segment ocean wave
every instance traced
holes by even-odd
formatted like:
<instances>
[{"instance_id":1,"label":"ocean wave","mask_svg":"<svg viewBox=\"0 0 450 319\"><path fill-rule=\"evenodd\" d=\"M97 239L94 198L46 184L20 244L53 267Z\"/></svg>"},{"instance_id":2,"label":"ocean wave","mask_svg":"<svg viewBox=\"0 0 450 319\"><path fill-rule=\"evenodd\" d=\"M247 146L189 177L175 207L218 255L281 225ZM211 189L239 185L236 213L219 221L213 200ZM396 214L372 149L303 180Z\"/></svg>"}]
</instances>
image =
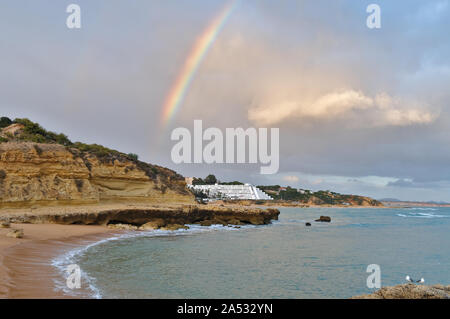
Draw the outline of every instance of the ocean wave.
<instances>
[{"instance_id":1,"label":"ocean wave","mask_svg":"<svg viewBox=\"0 0 450 319\"><path fill-rule=\"evenodd\" d=\"M431 211L435 211L439 210L437 208L425 207L412 207L414 208L410 208L410 210L416 210Z\"/></svg>"},{"instance_id":2,"label":"ocean wave","mask_svg":"<svg viewBox=\"0 0 450 319\"><path fill-rule=\"evenodd\" d=\"M237 227L224 226L220 224L205 226L190 224L188 229L181 229L172 231L168 230L131 231L111 237L106 238L68 251L58 256L51 261L51 265L56 268L61 277L55 280L55 291L61 291L65 294L75 296L79 296L80 293L67 287L65 280L67 266L73 264L77 264L78 260L91 248L96 246L115 241L141 237L151 237L180 236L216 231L236 231L244 229L252 229L262 226L252 225L245 225ZM89 298L100 299L103 297L101 291L96 285L96 279L81 269L81 277L82 281L86 282L89 288Z\"/></svg>"},{"instance_id":3,"label":"ocean wave","mask_svg":"<svg viewBox=\"0 0 450 319\"><path fill-rule=\"evenodd\" d=\"M409 212L404 214L398 213L397 216L407 218L441 218L450 217L448 216L435 214L433 213L419 213Z\"/></svg>"}]
</instances>

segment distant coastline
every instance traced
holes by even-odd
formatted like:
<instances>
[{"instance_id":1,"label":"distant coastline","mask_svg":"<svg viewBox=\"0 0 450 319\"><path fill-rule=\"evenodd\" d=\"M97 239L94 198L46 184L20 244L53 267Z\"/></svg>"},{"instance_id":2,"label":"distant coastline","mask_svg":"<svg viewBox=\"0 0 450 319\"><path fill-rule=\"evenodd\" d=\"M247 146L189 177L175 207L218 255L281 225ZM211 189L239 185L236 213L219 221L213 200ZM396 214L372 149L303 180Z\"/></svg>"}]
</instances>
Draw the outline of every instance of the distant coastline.
<instances>
[{"instance_id":1,"label":"distant coastline","mask_svg":"<svg viewBox=\"0 0 450 319\"><path fill-rule=\"evenodd\" d=\"M450 203L439 203L425 202L405 201L381 201L384 206L392 208L395 207L403 208L412 207L450 207Z\"/></svg>"},{"instance_id":2,"label":"distant coastline","mask_svg":"<svg viewBox=\"0 0 450 319\"><path fill-rule=\"evenodd\" d=\"M216 205L224 205L226 206L231 205L247 207L267 206L268 207L297 207L301 208L316 207L325 207L348 208L384 208L383 204L377 201L376 204L372 204L368 201L364 201L360 204L353 203L353 204L348 203L346 204L334 204L306 202L287 200L220 200L213 203Z\"/></svg>"}]
</instances>

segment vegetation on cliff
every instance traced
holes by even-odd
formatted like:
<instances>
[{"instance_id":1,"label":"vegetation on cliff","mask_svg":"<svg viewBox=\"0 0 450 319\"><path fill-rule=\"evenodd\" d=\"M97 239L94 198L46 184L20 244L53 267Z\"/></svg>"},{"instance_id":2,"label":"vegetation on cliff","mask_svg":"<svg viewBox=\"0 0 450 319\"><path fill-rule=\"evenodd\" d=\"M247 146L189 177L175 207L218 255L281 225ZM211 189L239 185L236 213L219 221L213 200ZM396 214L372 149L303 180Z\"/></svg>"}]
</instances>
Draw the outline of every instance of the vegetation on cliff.
<instances>
[{"instance_id":1,"label":"vegetation on cliff","mask_svg":"<svg viewBox=\"0 0 450 319\"><path fill-rule=\"evenodd\" d=\"M243 185L245 184L238 181L228 182L223 182L218 180L215 175L211 174L210 174L203 179L194 177L192 183L194 185L213 185L217 183L217 184L224 185Z\"/></svg>"},{"instance_id":2,"label":"vegetation on cliff","mask_svg":"<svg viewBox=\"0 0 450 319\"><path fill-rule=\"evenodd\" d=\"M314 192L306 189L298 189L287 186L288 187L282 187L279 185L273 185L267 186L261 185L257 187L265 192L276 200L295 201L303 203L314 204L342 205L375 206L382 206L382 203L369 197L354 195L340 194L335 192L322 190Z\"/></svg>"}]
</instances>

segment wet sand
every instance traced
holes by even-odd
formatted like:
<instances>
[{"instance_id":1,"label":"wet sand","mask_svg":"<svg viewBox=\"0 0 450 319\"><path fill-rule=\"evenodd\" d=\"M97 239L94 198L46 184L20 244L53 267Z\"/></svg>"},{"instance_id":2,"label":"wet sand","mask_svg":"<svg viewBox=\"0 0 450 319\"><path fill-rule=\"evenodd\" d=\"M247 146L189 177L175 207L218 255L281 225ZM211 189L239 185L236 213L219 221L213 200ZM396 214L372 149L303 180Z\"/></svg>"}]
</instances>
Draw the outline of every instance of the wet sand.
<instances>
[{"instance_id":1,"label":"wet sand","mask_svg":"<svg viewBox=\"0 0 450 319\"><path fill-rule=\"evenodd\" d=\"M11 228L24 230L24 237L20 239L5 237L11 229L0 228L0 298L70 298L70 296L55 290L54 278L61 279L61 275L51 264L52 259L68 250L83 246L114 235L119 233L102 226L63 225L49 224L12 224ZM82 290L76 295L88 297L82 291L84 287L82 282Z\"/></svg>"}]
</instances>

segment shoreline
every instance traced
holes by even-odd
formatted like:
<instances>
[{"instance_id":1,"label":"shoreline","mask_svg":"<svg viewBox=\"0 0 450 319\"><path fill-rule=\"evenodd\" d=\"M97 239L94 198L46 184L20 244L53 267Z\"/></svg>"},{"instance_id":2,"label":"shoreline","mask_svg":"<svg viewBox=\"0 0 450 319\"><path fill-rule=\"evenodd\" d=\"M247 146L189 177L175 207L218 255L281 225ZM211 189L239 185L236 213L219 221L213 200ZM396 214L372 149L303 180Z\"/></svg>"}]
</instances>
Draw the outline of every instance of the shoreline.
<instances>
[{"instance_id":1,"label":"shoreline","mask_svg":"<svg viewBox=\"0 0 450 319\"><path fill-rule=\"evenodd\" d=\"M102 226L68 225L46 224L12 224L10 229L0 229L0 299L38 299L53 298L57 299L66 298L88 298L87 289L83 289L83 282L80 296L71 296L60 290L56 291L55 280L62 280L61 275L52 264L53 259L69 251L122 233L116 230L112 230ZM20 239L6 237L6 233L12 229L23 229L25 233L24 237Z\"/></svg>"},{"instance_id":2,"label":"shoreline","mask_svg":"<svg viewBox=\"0 0 450 319\"><path fill-rule=\"evenodd\" d=\"M10 228L0 228L0 299L9 298L35 298L39 299L48 298L92 298L92 291L86 285L86 281L82 279L82 289L74 291L74 294L67 294L60 290L56 291L55 279L62 280L62 275L52 263L55 258L75 249L79 249L102 240L112 238L127 232L109 228L104 225L83 225L44 223L33 224L12 223ZM85 209L91 211L90 207L81 207L38 208L34 209L32 214L37 216L41 213L63 215L69 214L75 210L79 213ZM11 229L23 229L25 235L21 239L5 237ZM30 216L31 211L17 210L12 210L8 212L2 212L0 217L9 214L15 217L26 215ZM128 204L126 208L137 207ZM373 207L377 208L393 208L391 207ZM345 207L349 208L364 208L362 207ZM169 204L162 207L170 207Z\"/></svg>"},{"instance_id":3,"label":"shoreline","mask_svg":"<svg viewBox=\"0 0 450 319\"><path fill-rule=\"evenodd\" d=\"M82 249L94 243L126 233L122 230L107 226L111 224L123 223L132 225L142 225L149 222L163 219L166 225L180 226L197 222L207 222L227 225L236 223L241 225L246 224L261 225L270 223L274 219L278 219L279 210L273 209L264 209L243 207L239 205L211 205L153 204L105 203L98 205L48 206L36 206L28 208L16 208L2 209L0 216L0 221L10 223L10 228L0 228L0 299L7 298L38 298L92 298L92 290L86 285L87 281L82 279L82 288L69 294L64 293L63 289L56 291L56 282L62 282L62 268L58 270L52 263L55 259L74 249ZM15 229L21 229L25 232L23 238L12 238L5 235Z\"/></svg>"}]
</instances>

